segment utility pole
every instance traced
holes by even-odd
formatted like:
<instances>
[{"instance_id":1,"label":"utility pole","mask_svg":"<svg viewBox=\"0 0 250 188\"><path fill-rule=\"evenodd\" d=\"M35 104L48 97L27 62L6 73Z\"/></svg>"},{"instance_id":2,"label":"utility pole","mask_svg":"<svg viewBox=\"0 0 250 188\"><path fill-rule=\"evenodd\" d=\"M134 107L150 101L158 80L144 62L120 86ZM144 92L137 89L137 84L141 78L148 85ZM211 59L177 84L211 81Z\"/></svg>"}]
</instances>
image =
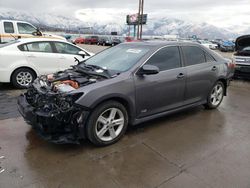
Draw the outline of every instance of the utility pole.
<instances>
[{"instance_id":1,"label":"utility pole","mask_svg":"<svg viewBox=\"0 0 250 188\"><path fill-rule=\"evenodd\" d=\"M142 34L143 20L144 6L144 0L142 0L141 5L141 14L140 19L141 17L140 24L141 22L140 35L140 41L142 38Z\"/></svg>"},{"instance_id":2,"label":"utility pole","mask_svg":"<svg viewBox=\"0 0 250 188\"><path fill-rule=\"evenodd\" d=\"M139 0L139 8L138 13L137 17L138 15L137 19L138 23L137 28L137 40L139 40L140 34L140 21L141 7L141 1L143 0Z\"/></svg>"},{"instance_id":3,"label":"utility pole","mask_svg":"<svg viewBox=\"0 0 250 188\"><path fill-rule=\"evenodd\" d=\"M139 0L139 6L138 17L138 21L137 34L137 38L138 40L142 39L142 31L143 19L144 5L144 0Z\"/></svg>"}]
</instances>

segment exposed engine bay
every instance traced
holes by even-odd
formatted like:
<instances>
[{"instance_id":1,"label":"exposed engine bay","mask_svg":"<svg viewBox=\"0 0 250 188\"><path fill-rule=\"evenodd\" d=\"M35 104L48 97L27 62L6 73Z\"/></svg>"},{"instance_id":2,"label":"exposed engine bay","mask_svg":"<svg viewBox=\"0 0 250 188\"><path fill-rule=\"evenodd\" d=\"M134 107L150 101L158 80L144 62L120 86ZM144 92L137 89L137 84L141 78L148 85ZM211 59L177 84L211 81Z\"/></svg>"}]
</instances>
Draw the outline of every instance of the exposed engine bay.
<instances>
[{"instance_id":1,"label":"exposed engine bay","mask_svg":"<svg viewBox=\"0 0 250 188\"><path fill-rule=\"evenodd\" d=\"M35 118L31 117L26 119L30 119L33 121L27 122L30 124L40 132L43 137L49 137L48 140L58 143L74 143L78 142L78 139L84 137L81 127L83 127L84 119L88 116L88 111L83 109L75 104L75 101L84 94L80 92L72 95L71 92L87 85L102 81L106 79L111 78L107 72L107 71L95 68L80 68L75 66L70 69L60 72L54 74L41 76L35 80L33 84L28 89L26 93L18 99L19 106L24 106L30 110L30 116L34 116ZM28 106L24 104L28 102Z\"/></svg>"}]
</instances>

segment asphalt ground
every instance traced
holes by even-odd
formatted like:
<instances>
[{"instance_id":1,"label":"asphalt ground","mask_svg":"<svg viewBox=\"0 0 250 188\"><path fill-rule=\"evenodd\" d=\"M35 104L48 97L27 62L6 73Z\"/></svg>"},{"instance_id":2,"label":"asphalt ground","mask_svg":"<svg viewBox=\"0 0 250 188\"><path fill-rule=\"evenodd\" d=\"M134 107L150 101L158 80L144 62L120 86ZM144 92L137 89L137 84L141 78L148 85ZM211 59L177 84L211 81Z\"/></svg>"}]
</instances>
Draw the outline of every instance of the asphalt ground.
<instances>
[{"instance_id":1,"label":"asphalt ground","mask_svg":"<svg viewBox=\"0 0 250 188\"><path fill-rule=\"evenodd\" d=\"M206 110L201 106L151 121L129 129L121 141L111 146L100 148L95 147L87 141L78 146L72 145L56 145L45 142L24 122L17 111L16 104L16 97L25 90L16 90L9 84L0 84L0 188L13 188L17 187L38 188L56 187L75 188L82 187L86 188L97 187L107 188L118 187L134 188L141 187L162 187L178 188L188 187L192 188L201 187L250 188L250 182L250 99L250 81L234 80L228 90L228 95L217 110ZM83 45L86 50L96 53L104 48L99 46ZM231 53L222 53L226 57L231 57Z\"/></svg>"}]
</instances>

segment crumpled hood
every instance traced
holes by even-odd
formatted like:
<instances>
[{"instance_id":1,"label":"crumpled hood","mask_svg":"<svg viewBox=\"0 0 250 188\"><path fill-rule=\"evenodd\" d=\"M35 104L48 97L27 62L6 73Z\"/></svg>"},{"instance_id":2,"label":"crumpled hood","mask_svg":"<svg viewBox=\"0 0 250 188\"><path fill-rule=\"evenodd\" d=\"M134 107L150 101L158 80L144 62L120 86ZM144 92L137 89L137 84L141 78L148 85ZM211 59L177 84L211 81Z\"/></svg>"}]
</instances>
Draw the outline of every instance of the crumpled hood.
<instances>
[{"instance_id":1,"label":"crumpled hood","mask_svg":"<svg viewBox=\"0 0 250 188\"><path fill-rule=\"evenodd\" d=\"M236 51L240 51L244 48L250 46L250 35L243 35L245 36L238 37L236 40L235 45L235 49Z\"/></svg>"}]
</instances>

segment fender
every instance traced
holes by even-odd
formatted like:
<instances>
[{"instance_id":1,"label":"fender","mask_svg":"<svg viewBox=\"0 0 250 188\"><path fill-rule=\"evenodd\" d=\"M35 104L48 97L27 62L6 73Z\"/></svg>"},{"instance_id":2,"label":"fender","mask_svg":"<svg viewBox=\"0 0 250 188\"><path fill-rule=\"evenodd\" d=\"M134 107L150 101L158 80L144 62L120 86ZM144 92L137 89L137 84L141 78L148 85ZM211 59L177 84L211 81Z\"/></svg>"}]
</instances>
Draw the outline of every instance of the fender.
<instances>
[{"instance_id":1,"label":"fender","mask_svg":"<svg viewBox=\"0 0 250 188\"><path fill-rule=\"evenodd\" d=\"M29 64L25 63L15 63L15 64L11 66L11 72L10 70L9 81L11 79L11 75L12 75L14 71L20 68L29 68L33 70L36 74L38 77L40 75L38 70L33 66Z\"/></svg>"},{"instance_id":2,"label":"fender","mask_svg":"<svg viewBox=\"0 0 250 188\"><path fill-rule=\"evenodd\" d=\"M130 122L132 122L134 121L136 112L135 111L135 103L127 96L122 94L116 93L111 93L113 94L108 94L101 97L96 100L91 106L87 107L88 109L89 107L90 111L100 104L106 101L111 100L117 100L117 101L122 103L127 109L129 117ZM77 104L83 106L77 102L82 100L81 99L81 98L77 101L76 102Z\"/></svg>"}]
</instances>

